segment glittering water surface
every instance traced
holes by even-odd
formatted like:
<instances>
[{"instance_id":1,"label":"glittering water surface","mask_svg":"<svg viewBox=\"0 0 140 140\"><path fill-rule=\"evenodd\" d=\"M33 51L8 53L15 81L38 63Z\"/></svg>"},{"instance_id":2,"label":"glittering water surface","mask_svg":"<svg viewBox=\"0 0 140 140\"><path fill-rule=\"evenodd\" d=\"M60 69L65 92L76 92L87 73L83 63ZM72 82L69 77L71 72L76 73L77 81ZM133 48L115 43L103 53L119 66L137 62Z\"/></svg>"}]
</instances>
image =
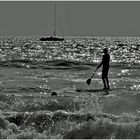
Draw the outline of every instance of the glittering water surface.
<instances>
[{"instance_id":1,"label":"glittering water surface","mask_svg":"<svg viewBox=\"0 0 140 140\"><path fill-rule=\"evenodd\" d=\"M102 50L104 47L108 47L111 57L111 61L113 62L136 63L140 62L140 57L139 52L140 54L139 44L140 46L139 38L117 38L109 37L99 38L94 37L88 38L89 37L83 38L78 37L80 38L66 38L65 41L59 42L45 42L37 41L40 39L36 38L2 38L0 44L1 45L0 50L0 56L1 60L10 60L17 59L19 60L42 61L60 59L76 61L87 62L98 62L102 54Z\"/></svg>"},{"instance_id":2,"label":"glittering water surface","mask_svg":"<svg viewBox=\"0 0 140 140\"><path fill-rule=\"evenodd\" d=\"M116 114L121 114L125 112L132 113L136 113L140 107L139 103L140 103L139 97L140 91L140 75L139 71L140 67L139 65L140 61L140 40L138 37L128 38L99 37L71 38L66 38L66 40L61 42L43 42L39 41L39 38L33 38L29 37L27 38L20 37L16 38L0 38L0 89L1 93L10 95L25 96L44 96L46 97L51 95L52 91L56 91L59 96L65 95L74 97L85 98L87 102L85 103L83 108L87 111L95 111L94 103L88 99L94 96L98 97L96 100L100 105L102 112ZM110 94L106 96L101 96L104 92L99 90L103 88L101 77L101 69L98 70L94 77L90 86L86 85L86 80L90 77L92 73L95 69L97 65L101 60L102 56L102 48L107 47L111 56L110 69L109 77L111 90L109 92Z\"/></svg>"}]
</instances>

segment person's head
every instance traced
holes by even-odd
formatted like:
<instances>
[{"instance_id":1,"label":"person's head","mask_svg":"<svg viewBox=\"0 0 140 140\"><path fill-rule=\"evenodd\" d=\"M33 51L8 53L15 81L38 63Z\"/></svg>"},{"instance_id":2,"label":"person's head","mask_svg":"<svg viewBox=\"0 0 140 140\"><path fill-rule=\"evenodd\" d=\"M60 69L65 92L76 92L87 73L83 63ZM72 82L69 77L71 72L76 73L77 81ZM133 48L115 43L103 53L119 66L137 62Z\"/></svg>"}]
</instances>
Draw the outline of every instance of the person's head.
<instances>
[{"instance_id":1,"label":"person's head","mask_svg":"<svg viewBox=\"0 0 140 140\"><path fill-rule=\"evenodd\" d=\"M106 55L108 52L107 48L104 48L103 51Z\"/></svg>"}]
</instances>

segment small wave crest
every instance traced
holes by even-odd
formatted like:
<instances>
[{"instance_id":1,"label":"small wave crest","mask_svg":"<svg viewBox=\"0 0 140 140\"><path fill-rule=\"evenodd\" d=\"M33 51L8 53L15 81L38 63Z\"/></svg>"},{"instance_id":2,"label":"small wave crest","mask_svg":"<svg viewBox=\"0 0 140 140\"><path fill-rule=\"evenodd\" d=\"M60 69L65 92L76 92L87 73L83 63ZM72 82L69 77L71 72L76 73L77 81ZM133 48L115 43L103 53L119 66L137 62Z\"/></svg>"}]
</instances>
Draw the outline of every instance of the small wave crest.
<instances>
[{"instance_id":1,"label":"small wave crest","mask_svg":"<svg viewBox=\"0 0 140 140\"><path fill-rule=\"evenodd\" d=\"M27 60L10 60L6 61L0 62L0 67L16 68L23 68L38 69L63 69L61 70L69 69L73 69L84 70L89 69L89 66L85 63L76 61L60 60L42 61L44 62L33 61Z\"/></svg>"},{"instance_id":2,"label":"small wave crest","mask_svg":"<svg viewBox=\"0 0 140 140\"><path fill-rule=\"evenodd\" d=\"M42 61L29 60L23 59L19 59L21 60L15 59L16 60L12 59L14 60L1 61L0 63L0 67L15 68L20 68L37 69L58 69L65 70L69 69L74 70L87 70L94 66L97 66L98 64L94 62L86 62L78 61L62 60L58 59L56 60L44 61L46 60ZM120 63L119 62L113 63L111 61L110 66L111 67L115 67L126 68L130 68L131 65L131 68L138 69L140 68L138 64Z\"/></svg>"}]
</instances>

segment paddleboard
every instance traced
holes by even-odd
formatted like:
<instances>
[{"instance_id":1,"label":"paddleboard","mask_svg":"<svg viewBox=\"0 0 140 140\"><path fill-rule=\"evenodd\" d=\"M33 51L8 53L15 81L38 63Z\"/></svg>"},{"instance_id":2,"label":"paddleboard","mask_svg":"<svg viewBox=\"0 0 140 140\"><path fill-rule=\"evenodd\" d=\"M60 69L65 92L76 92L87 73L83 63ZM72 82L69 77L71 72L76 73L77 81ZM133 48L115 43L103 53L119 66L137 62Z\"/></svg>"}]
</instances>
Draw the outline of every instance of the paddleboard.
<instances>
[{"instance_id":1,"label":"paddleboard","mask_svg":"<svg viewBox=\"0 0 140 140\"><path fill-rule=\"evenodd\" d=\"M106 89L84 89L80 88L82 89L78 88L80 89L76 89L76 92L104 92L116 90L122 90L124 88L113 88L108 90Z\"/></svg>"}]
</instances>

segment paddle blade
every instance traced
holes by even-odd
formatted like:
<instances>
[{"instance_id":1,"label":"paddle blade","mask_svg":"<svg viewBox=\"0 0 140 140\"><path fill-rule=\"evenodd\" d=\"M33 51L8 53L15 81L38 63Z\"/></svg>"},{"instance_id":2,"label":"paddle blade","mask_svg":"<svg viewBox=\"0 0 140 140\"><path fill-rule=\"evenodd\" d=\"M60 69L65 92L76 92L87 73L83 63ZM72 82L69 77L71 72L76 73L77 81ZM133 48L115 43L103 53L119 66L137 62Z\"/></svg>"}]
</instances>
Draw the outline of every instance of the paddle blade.
<instances>
[{"instance_id":1,"label":"paddle blade","mask_svg":"<svg viewBox=\"0 0 140 140\"><path fill-rule=\"evenodd\" d=\"M89 86L91 82L91 78L86 81L86 82Z\"/></svg>"}]
</instances>

